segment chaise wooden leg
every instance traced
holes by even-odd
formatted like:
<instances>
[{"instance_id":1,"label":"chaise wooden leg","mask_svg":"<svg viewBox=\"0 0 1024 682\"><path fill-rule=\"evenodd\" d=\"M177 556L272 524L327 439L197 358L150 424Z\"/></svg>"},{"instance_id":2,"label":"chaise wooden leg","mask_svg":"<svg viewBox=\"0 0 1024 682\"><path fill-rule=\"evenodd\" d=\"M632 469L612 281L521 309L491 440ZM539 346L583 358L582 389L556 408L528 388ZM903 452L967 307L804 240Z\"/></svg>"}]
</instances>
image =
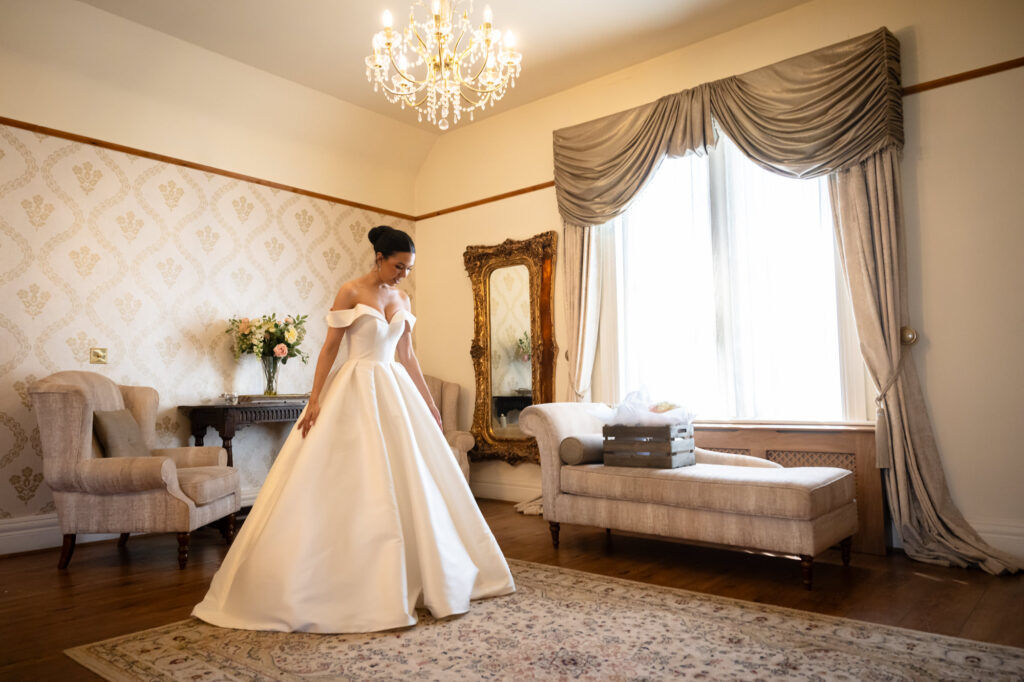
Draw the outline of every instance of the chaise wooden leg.
<instances>
[{"instance_id":1,"label":"chaise wooden leg","mask_svg":"<svg viewBox=\"0 0 1024 682\"><path fill-rule=\"evenodd\" d=\"M125 547L129 538L130 533L121 533L117 542L117 547L121 548Z\"/></svg>"},{"instance_id":2,"label":"chaise wooden leg","mask_svg":"<svg viewBox=\"0 0 1024 682\"><path fill-rule=\"evenodd\" d=\"M559 545L559 538L560 524L557 522L549 522L550 531L552 539L553 547L557 549Z\"/></svg>"},{"instance_id":3,"label":"chaise wooden leg","mask_svg":"<svg viewBox=\"0 0 1024 682\"><path fill-rule=\"evenodd\" d=\"M224 539L228 545L232 544L235 534L235 525L236 521L234 512L222 519L219 529Z\"/></svg>"},{"instance_id":4,"label":"chaise wooden leg","mask_svg":"<svg viewBox=\"0 0 1024 682\"><path fill-rule=\"evenodd\" d=\"M190 533L186 532L177 534L178 546L178 557L179 569L185 569L189 553Z\"/></svg>"},{"instance_id":5,"label":"chaise wooden leg","mask_svg":"<svg viewBox=\"0 0 1024 682\"><path fill-rule=\"evenodd\" d=\"M58 563L58 569L63 570L67 569L75 548L76 538L76 534L64 534L63 539L63 543Z\"/></svg>"},{"instance_id":6,"label":"chaise wooden leg","mask_svg":"<svg viewBox=\"0 0 1024 682\"><path fill-rule=\"evenodd\" d=\"M812 589L813 565L813 557L806 555L800 555L802 574L802 581L808 590Z\"/></svg>"},{"instance_id":7,"label":"chaise wooden leg","mask_svg":"<svg viewBox=\"0 0 1024 682\"><path fill-rule=\"evenodd\" d=\"M847 568L850 564L851 558L852 536L850 536L842 540L840 544L842 563Z\"/></svg>"}]
</instances>

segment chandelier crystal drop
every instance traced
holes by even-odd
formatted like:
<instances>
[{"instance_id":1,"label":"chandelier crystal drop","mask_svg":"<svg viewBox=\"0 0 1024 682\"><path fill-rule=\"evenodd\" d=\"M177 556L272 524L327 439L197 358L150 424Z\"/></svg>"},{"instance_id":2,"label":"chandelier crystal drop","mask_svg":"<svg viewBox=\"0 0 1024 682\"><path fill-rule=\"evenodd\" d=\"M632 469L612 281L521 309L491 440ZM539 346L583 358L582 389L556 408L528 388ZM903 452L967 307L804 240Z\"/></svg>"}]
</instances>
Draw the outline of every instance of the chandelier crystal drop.
<instances>
[{"instance_id":1,"label":"chandelier crystal drop","mask_svg":"<svg viewBox=\"0 0 1024 682\"><path fill-rule=\"evenodd\" d=\"M426 21L416 21L416 7L427 8L425 0L417 0L410 9L408 26L403 30L394 30L390 11L384 11L383 29L372 36L372 54L365 58L366 74L375 91L382 91L389 102L414 108L420 116L443 131L458 123L463 113L469 113L471 120L474 112L500 100L514 84L520 72L521 56L514 48L514 39L510 31L504 34L493 26L490 7L485 8L483 22L475 30L469 20L473 0L459 15L460 0L432 0Z\"/></svg>"}]
</instances>

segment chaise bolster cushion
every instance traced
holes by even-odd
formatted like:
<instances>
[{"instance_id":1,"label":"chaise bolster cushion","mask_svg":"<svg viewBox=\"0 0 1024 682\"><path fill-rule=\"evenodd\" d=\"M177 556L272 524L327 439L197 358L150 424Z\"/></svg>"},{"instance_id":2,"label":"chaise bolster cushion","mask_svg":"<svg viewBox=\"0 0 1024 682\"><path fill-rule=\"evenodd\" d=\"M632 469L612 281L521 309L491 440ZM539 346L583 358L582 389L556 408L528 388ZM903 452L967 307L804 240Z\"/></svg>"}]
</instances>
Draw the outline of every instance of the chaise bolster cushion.
<instances>
[{"instance_id":1,"label":"chaise bolster cushion","mask_svg":"<svg viewBox=\"0 0 1024 682\"><path fill-rule=\"evenodd\" d=\"M697 509L794 519L814 519L854 500L855 490L853 473L845 469L828 467L769 468L707 464L699 464L673 469L654 469L604 466L600 463L561 467L561 491L568 494Z\"/></svg>"},{"instance_id":2,"label":"chaise bolster cushion","mask_svg":"<svg viewBox=\"0 0 1024 682\"><path fill-rule=\"evenodd\" d=\"M207 466L178 469L178 479L181 490L198 505L204 505L233 493L239 489L239 474L235 469L225 466Z\"/></svg>"}]
</instances>

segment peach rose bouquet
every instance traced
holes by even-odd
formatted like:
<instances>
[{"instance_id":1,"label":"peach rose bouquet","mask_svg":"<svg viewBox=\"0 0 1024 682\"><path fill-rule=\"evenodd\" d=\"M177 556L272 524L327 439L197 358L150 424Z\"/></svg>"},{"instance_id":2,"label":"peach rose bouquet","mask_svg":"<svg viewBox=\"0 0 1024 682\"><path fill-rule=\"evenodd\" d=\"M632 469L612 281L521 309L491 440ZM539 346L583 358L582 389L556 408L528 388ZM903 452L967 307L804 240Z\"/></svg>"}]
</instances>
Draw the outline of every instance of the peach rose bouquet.
<instances>
[{"instance_id":1,"label":"peach rose bouquet","mask_svg":"<svg viewBox=\"0 0 1024 682\"><path fill-rule=\"evenodd\" d=\"M276 357L285 365L290 358L298 357L304 362L308 362L308 354L301 350L300 346L306 335L305 325L308 315L286 316L282 320L278 320L275 313L257 318L232 318L228 320L229 325L225 332L232 337L232 349L234 357L238 359L244 354L251 354L261 357Z\"/></svg>"}]
</instances>

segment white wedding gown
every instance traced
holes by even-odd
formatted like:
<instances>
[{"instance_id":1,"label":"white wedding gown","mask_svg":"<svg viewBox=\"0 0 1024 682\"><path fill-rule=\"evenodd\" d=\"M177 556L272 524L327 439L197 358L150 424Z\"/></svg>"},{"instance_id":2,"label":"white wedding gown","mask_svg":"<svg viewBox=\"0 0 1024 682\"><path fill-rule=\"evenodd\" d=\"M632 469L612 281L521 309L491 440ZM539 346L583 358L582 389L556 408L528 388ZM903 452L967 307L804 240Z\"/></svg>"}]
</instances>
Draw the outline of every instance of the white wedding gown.
<instances>
[{"instance_id":1,"label":"white wedding gown","mask_svg":"<svg viewBox=\"0 0 1024 682\"><path fill-rule=\"evenodd\" d=\"M251 510L202 602L194 608L193 615L213 625L243 629L329 633L370 632L416 624L415 607L424 606L437 618L468 611L472 599L508 594L516 590L508 566L476 503L443 434L404 367L394 360L397 341L416 321L412 314L400 309L389 322L376 308L359 303L354 309L331 311L326 318L331 327L347 328L348 360L333 369L321 392L319 417L305 439L297 428L288 436Z\"/></svg>"}]
</instances>

